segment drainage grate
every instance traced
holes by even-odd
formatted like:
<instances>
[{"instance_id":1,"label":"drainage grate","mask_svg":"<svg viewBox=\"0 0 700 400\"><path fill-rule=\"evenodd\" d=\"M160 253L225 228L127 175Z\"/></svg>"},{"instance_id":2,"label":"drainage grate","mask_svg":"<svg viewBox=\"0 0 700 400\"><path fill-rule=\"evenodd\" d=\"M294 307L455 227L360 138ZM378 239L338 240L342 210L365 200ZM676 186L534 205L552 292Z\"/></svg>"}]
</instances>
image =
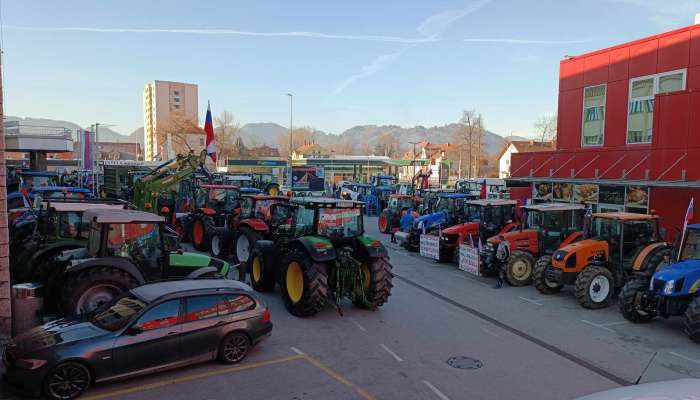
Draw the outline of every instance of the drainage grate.
<instances>
[{"instance_id":1,"label":"drainage grate","mask_svg":"<svg viewBox=\"0 0 700 400\"><path fill-rule=\"evenodd\" d=\"M483 365L482 361L474 358L462 356L456 357L451 357L445 362L453 368L470 370L477 369L481 368Z\"/></svg>"}]
</instances>

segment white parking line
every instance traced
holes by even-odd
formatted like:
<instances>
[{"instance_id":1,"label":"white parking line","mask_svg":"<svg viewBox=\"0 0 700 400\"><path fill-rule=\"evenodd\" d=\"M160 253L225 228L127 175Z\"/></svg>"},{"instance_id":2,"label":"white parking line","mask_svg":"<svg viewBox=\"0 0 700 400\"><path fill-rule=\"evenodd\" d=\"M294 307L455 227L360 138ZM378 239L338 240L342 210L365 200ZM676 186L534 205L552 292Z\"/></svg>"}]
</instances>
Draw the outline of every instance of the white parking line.
<instances>
[{"instance_id":1,"label":"white parking line","mask_svg":"<svg viewBox=\"0 0 700 400\"><path fill-rule=\"evenodd\" d=\"M295 347L294 348L293 346L289 348L294 352L299 355L305 355L305 353Z\"/></svg>"},{"instance_id":2,"label":"white parking line","mask_svg":"<svg viewBox=\"0 0 700 400\"><path fill-rule=\"evenodd\" d=\"M630 322L626 321L615 321L617 322L613 322L600 324L598 325L605 326L613 326L618 325L627 324Z\"/></svg>"},{"instance_id":3,"label":"white parking line","mask_svg":"<svg viewBox=\"0 0 700 400\"><path fill-rule=\"evenodd\" d=\"M494 332L491 331L485 328L482 328L483 331L497 338L500 338L500 336Z\"/></svg>"},{"instance_id":4,"label":"white parking line","mask_svg":"<svg viewBox=\"0 0 700 400\"><path fill-rule=\"evenodd\" d=\"M348 319L359 329L364 332L367 332L367 330L353 318L351 317Z\"/></svg>"},{"instance_id":5,"label":"white parking line","mask_svg":"<svg viewBox=\"0 0 700 400\"><path fill-rule=\"evenodd\" d=\"M423 383L435 394L442 400L450 400L449 397L448 397L427 380L423 380Z\"/></svg>"},{"instance_id":6,"label":"white parking line","mask_svg":"<svg viewBox=\"0 0 700 400\"><path fill-rule=\"evenodd\" d=\"M614 330L607 327L603 325L598 324L585 320L581 320L581 322L585 323L592 326L605 330L610 331L608 332L616 333Z\"/></svg>"},{"instance_id":7,"label":"white parking line","mask_svg":"<svg viewBox=\"0 0 700 400\"><path fill-rule=\"evenodd\" d=\"M544 305L543 304L535 300L526 298L521 296L519 296L520 299L527 302L540 306Z\"/></svg>"},{"instance_id":8,"label":"white parking line","mask_svg":"<svg viewBox=\"0 0 700 400\"><path fill-rule=\"evenodd\" d=\"M381 347L395 359L396 361L401 362L403 361L403 359L385 345L384 344L380 344L380 348Z\"/></svg>"},{"instance_id":9,"label":"white parking line","mask_svg":"<svg viewBox=\"0 0 700 400\"><path fill-rule=\"evenodd\" d=\"M680 358L684 359L684 360L699 364L700 364L700 360L693 359L678 353L674 352L671 352L669 353Z\"/></svg>"}]
</instances>

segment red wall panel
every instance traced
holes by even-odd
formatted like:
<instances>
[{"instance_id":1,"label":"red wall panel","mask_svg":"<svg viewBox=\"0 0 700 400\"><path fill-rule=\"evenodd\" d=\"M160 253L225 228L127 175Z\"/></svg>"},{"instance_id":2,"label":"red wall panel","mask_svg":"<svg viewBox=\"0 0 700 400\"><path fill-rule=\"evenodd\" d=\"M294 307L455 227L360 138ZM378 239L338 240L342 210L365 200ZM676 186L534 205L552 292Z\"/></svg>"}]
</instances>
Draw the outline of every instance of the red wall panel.
<instances>
[{"instance_id":1,"label":"red wall panel","mask_svg":"<svg viewBox=\"0 0 700 400\"><path fill-rule=\"evenodd\" d=\"M608 77L610 81L624 80L628 80L629 56L629 47L622 47L624 48L615 49L610 51L609 68L609 75Z\"/></svg>"},{"instance_id":2,"label":"red wall panel","mask_svg":"<svg viewBox=\"0 0 700 400\"><path fill-rule=\"evenodd\" d=\"M648 150L630 150L625 153L625 158L620 163L627 173L626 179L632 179L637 180L646 179L646 171L651 169L651 157Z\"/></svg>"},{"instance_id":3,"label":"red wall panel","mask_svg":"<svg viewBox=\"0 0 700 400\"><path fill-rule=\"evenodd\" d=\"M600 158L599 177L602 179L620 179L622 176L622 171L624 168L623 160L627 157L623 151L607 151L600 153Z\"/></svg>"},{"instance_id":4,"label":"red wall panel","mask_svg":"<svg viewBox=\"0 0 700 400\"><path fill-rule=\"evenodd\" d=\"M691 30L691 36L690 59L690 66L700 66L700 28Z\"/></svg>"},{"instance_id":5,"label":"red wall panel","mask_svg":"<svg viewBox=\"0 0 700 400\"><path fill-rule=\"evenodd\" d=\"M661 150L659 151L654 151L653 155L651 158L651 172L650 179L655 180L680 180L682 176L681 171L687 162L687 156L684 158L685 150Z\"/></svg>"},{"instance_id":6,"label":"red wall panel","mask_svg":"<svg viewBox=\"0 0 700 400\"><path fill-rule=\"evenodd\" d=\"M687 81L687 89L690 90L700 91L700 66L697 66L688 68Z\"/></svg>"},{"instance_id":7,"label":"red wall panel","mask_svg":"<svg viewBox=\"0 0 700 400\"><path fill-rule=\"evenodd\" d=\"M581 136L583 98L583 89L573 89L575 90L564 91L559 93L559 110L558 117L557 148L567 150L580 148Z\"/></svg>"},{"instance_id":8,"label":"red wall panel","mask_svg":"<svg viewBox=\"0 0 700 400\"><path fill-rule=\"evenodd\" d=\"M595 177L595 170L599 169L600 161L599 153L596 151L590 151L582 150L577 153L577 157L575 161L576 179L590 179Z\"/></svg>"},{"instance_id":9,"label":"red wall panel","mask_svg":"<svg viewBox=\"0 0 700 400\"><path fill-rule=\"evenodd\" d=\"M690 31L688 31L663 37L658 40L658 57L657 70L660 72L674 70L687 67L689 63L690 51Z\"/></svg>"},{"instance_id":10,"label":"red wall panel","mask_svg":"<svg viewBox=\"0 0 700 400\"><path fill-rule=\"evenodd\" d=\"M688 133L687 146L692 148L695 147L700 147L700 91L689 93L690 98L689 109L689 129ZM696 158L695 161L700 160L700 158ZM700 168L697 168L699 172Z\"/></svg>"},{"instance_id":11,"label":"red wall panel","mask_svg":"<svg viewBox=\"0 0 700 400\"><path fill-rule=\"evenodd\" d=\"M626 141L628 92L629 84L627 80L608 83L606 97L606 109L605 132L605 138L604 143L606 147L611 147L626 146Z\"/></svg>"},{"instance_id":12,"label":"red wall panel","mask_svg":"<svg viewBox=\"0 0 700 400\"><path fill-rule=\"evenodd\" d=\"M696 200L700 198L700 190L694 189L664 188L651 188L650 199L650 210L653 210L662 217L661 226L666 230L667 234L666 240L672 243L679 231L683 226L683 220L691 197L694 197ZM694 212L694 218L690 223L696 223L700 222L700 213Z\"/></svg>"},{"instance_id":13,"label":"red wall panel","mask_svg":"<svg viewBox=\"0 0 700 400\"><path fill-rule=\"evenodd\" d=\"M646 75L655 74L657 71L657 58L658 40L652 40L640 43L630 46L629 78L632 78Z\"/></svg>"},{"instance_id":14,"label":"red wall panel","mask_svg":"<svg viewBox=\"0 0 700 400\"><path fill-rule=\"evenodd\" d=\"M559 90L563 91L580 88L583 86L583 75L584 59L564 60L560 62L560 85Z\"/></svg>"},{"instance_id":15,"label":"red wall panel","mask_svg":"<svg viewBox=\"0 0 700 400\"><path fill-rule=\"evenodd\" d=\"M610 52L603 52L603 53L590 56L584 59L584 86L590 86L605 83L608 81L608 71L610 56Z\"/></svg>"},{"instance_id":16,"label":"red wall panel","mask_svg":"<svg viewBox=\"0 0 700 400\"><path fill-rule=\"evenodd\" d=\"M653 141L653 147L662 149L683 148L687 147L689 125L690 105L690 95L686 92L681 93L658 95L655 102Z\"/></svg>"}]
</instances>

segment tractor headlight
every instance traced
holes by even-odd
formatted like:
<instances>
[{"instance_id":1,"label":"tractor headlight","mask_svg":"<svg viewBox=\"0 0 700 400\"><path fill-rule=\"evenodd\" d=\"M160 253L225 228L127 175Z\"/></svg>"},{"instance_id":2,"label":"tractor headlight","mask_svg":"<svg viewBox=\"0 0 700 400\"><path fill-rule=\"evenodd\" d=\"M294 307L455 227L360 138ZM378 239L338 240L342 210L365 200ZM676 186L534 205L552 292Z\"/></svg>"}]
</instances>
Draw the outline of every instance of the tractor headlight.
<instances>
[{"instance_id":1,"label":"tractor headlight","mask_svg":"<svg viewBox=\"0 0 700 400\"><path fill-rule=\"evenodd\" d=\"M671 281L667 281L665 285L663 290L664 294L668 295L672 294L674 290L675 282L674 280L669 280Z\"/></svg>"}]
</instances>

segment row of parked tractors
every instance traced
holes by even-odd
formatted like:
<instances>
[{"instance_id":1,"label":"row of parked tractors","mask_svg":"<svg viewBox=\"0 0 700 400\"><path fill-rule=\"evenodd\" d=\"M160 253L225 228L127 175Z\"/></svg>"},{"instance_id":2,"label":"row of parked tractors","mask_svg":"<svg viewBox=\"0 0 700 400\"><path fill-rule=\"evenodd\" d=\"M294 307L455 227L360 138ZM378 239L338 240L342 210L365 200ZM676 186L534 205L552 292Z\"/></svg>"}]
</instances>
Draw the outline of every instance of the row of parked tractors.
<instances>
[{"instance_id":1,"label":"row of parked tractors","mask_svg":"<svg viewBox=\"0 0 700 400\"><path fill-rule=\"evenodd\" d=\"M50 314L76 315L92 311L109 302L125 290L150 282L166 279L229 278L249 272L252 285L257 291L271 291L279 283L286 308L296 316L313 315L330 302L340 310L340 300L347 297L358 306L373 309L385 303L391 292L391 267L386 249L380 242L364 235L364 203L330 198L293 198L262 193L235 185L203 183L196 171L203 164L194 157L179 157L142 177L135 183L132 198L119 200L35 197L32 206L13 209L10 213L10 238L11 274L13 283L33 282L43 285L46 311ZM187 252L180 246L183 240L190 241L199 252Z\"/></svg>"},{"instance_id":2,"label":"row of parked tractors","mask_svg":"<svg viewBox=\"0 0 700 400\"><path fill-rule=\"evenodd\" d=\"M665 234L659 225L660 219L658 215L623 212L593 213L583 205L556 203L535 204L518 207L517 201L474 199L460 193L438 193L428 196L392 195L378 222L379 231L392 234L396 241L409 250L418 251L422 234L439 236L439 262L459 261L459 245L468 243L479 247L480 274L495 276L513 286L534 285L539 292L546 295L558 293L566 286L572 286L576 299L585 308L596 309L608 306L617 298L620 310L624 317L633 322L648 322L657 317L682 316L685 331L692 340L700 343L700 225L689 225L674 244L664 241Z\"/></svg>"}]
</instances>

